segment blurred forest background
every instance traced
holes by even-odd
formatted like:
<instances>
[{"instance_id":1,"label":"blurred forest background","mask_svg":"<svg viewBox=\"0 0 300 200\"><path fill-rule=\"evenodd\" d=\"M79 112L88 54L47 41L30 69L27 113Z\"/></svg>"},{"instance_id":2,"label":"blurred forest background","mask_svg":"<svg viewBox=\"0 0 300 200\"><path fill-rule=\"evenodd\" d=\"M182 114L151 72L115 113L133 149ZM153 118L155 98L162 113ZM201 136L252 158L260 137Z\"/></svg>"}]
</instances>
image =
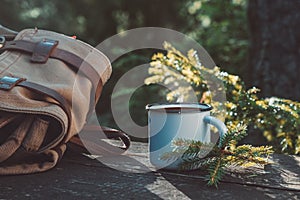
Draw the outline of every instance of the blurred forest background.
<instances>
[{"instance_id":1,"label":"blurred forest background","mask_svg":"<svg viewBox=\"0 0 300 200\"><path fill-rule=\"evenodd\" d=\"M14 30L19 31L23 29L36 27L55 31L70 35L76 35L78 39L85 41L95 46L109 37L126 30L139 27L160 27L169 28L183 33L193 38L203 46L221 69L233 74L239 75L249 87L256 86L262 89L261 96L277 96L300 101L300 85L299 81L300 69L300 30L299 26L300 22L300 0L179 0L150 0L63 0L42 1L38 0L2 0L0 8L0 24ZM110 97L115 83L128 70L140 64L149 63L155 50L145 50L143 51L136 51L123 56L113 63L113 74L103 92L100 102L97 107L102 125L115 126L110 109ZM140 125L146 125L146 113L144 109L146 104L157 101L164 101L163 97L156 95L158 88L142 88L136 91L131 100L130 107L133 119Z\"/></svg>"}]
</instances>

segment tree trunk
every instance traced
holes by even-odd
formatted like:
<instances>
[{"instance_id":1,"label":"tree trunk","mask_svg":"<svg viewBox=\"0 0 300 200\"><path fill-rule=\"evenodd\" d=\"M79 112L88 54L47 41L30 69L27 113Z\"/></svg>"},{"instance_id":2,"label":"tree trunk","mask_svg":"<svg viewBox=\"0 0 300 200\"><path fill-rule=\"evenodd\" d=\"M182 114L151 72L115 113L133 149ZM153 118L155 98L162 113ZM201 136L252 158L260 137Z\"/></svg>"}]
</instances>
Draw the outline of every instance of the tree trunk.
<instances>
[{"instance_id":1,"label":"tree trunk","mask_svg":"<svg viewBox=\"0 0 300 200\"><path fill-rule=\"evenodd\" d=\"M254 85L260 88L261 92L264 97L275 96L292 99L299 101L300 99L300 10L300 0L249 0L248 9L248 14L250 34L250 53L248 71L249 69L249 80L252 82L248 85Z\"/></svg>"}]
</instances>

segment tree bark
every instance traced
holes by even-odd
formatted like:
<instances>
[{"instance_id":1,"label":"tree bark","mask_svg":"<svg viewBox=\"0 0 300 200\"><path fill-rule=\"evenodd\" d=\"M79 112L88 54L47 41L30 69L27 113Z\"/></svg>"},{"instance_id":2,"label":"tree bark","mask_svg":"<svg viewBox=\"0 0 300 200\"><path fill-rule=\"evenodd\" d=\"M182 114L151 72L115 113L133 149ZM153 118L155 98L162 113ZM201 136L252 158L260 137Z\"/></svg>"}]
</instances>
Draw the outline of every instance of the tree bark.
<instances>
[{"instance_id":1,"label":"tree bark","mask_svg":"<svg viewBox=\"0 0 300 200\"><path fill-rule=\"evenodd\" d=\"M261 92L264 97L275 96L292 99L299 101L300 99L300 10L300 0L249 0L248 9L248 13L250 37L250 48L249 67L248 65L250 85L254 85L260 88Z\"/></svg>"}]
</instances>

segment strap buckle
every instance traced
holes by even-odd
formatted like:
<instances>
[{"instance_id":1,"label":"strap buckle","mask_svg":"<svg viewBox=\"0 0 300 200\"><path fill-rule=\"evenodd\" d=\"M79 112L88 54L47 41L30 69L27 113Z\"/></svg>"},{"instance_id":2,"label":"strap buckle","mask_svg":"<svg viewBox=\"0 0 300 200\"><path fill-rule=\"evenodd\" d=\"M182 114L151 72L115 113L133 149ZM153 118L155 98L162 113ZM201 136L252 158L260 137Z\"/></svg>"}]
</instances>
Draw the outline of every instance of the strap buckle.
<instances>
[{"instance_id":1,"label":"strap buckle","mask_svg":"<svg viewBox=\"0 0 300 200\"><path fill-rule=\"evenodd\" d=\"M26 80L27 79L15 77L5 76L1 78L0 79L0 89L8 91L10 90L21 82Z\"/></svg>"},{"instance_id":2,"label":"strap buckle","mask_svg":"<svg viewBox=\"0 0 300 200\"><path fill-rule=\"evenodd\" d=\"M6 41L5 37L4 36L0 36L0 49L3 47Z\"/></svg>"},{"instance_id":3,"label":"strap buckle","mask_svg":"<svg viewBox=\"0 0 300 200\"><path fill-rule=\"evenodd\" d=\"M43 40L37 43L33 50L33 55L32 53L31 61L37 63L46 63L51 54L54 49L58 44L58 41L49 39L43 39Z\"/></svg>"}]
</instances>

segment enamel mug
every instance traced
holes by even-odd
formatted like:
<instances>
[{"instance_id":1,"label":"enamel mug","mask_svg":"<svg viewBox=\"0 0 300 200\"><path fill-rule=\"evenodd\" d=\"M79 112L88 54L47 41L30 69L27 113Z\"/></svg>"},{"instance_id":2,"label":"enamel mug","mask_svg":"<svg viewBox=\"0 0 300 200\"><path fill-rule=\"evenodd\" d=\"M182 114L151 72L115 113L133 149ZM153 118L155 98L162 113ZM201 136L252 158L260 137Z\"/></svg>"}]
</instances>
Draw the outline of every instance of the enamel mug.
<instances>
[{"instance_id":1,"label":"enamel mug","mask_svg":"<svg viewBox=\"0 0 300 200\"><path fill-rule=\"evenodd\" d=\"M211 142L210 128L209 125L214 125L218 130L221 138L227 131L225 124L218 119L209 114L213 107L207 104L195 103L167 103L165 104L150 104L145 107L148 112L148 129L149 141L150 163L155 167L159 169L161 168L174 170L178 170L182 161L181 159L175 160L165 160L161 158L165 153L172 152L174 149L173 141L180 139L196 140L205 143Z\"/></svg>"}]
</instances>

